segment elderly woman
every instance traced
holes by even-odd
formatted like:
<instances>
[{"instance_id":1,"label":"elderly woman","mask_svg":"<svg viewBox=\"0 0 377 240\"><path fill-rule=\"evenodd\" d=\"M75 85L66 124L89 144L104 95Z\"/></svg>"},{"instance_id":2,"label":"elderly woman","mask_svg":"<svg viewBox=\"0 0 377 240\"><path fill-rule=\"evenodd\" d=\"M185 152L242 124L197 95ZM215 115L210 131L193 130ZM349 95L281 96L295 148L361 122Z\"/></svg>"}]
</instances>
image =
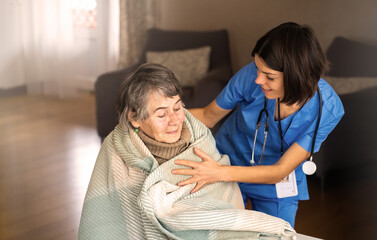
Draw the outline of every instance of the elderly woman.
<instances>
[{"instance_id":1,"label":"elderly woman","mask_svg":"<svg viewBox=\"0 0 377 240\"><path fill-rule=\"evenodd\" d=\"M193 151L197 148L206 152L220 164L229 164L228 156L220 155L216 149L214 139L209 130L185 109L181 98L182 92L177 80L171 71L160 65L147 63L141 66L126 79L122 85L117 105L121 121L112 133L105 139L96 162L84 203L79 232L79 239L236 239L259 239L265 236L290 239L295 233L289 224L283 220L263 213L243 209L243 200L237 184L220 182L206 186L194 194L190 194L193 184L181 188L176 184L188 177L170 174L175 167L174 160L178 158L200 161L199 157Z\"/></svg>"}]
</instances>

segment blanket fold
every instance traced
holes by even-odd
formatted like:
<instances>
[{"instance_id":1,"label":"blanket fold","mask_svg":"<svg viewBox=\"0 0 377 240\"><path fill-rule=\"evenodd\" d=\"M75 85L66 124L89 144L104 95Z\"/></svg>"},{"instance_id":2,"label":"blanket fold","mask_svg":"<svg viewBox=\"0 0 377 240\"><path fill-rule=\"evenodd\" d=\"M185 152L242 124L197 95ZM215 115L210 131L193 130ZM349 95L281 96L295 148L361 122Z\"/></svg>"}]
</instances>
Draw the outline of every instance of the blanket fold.
<instances>
[{"instance_id":1,"label":"blanket fold","mask_svg":"<svg viewBox=\"0 0 377 240\"><path fill-rule=\"evenodd\" d=\"M190 194L193 184L180 187L176 184L189 176L172 175L170 170L183 167L174 164L174 159L185 159L195 161L202 161L194 152L192 148L197 147L210 155L221 164L229 166L229 158L225 155L220 155L215 146L215 141L209 129L185 110L186 117L185 122L191 133L190 146L182 153L159 166L157 162L136 133L131 129L118 125L114 130L105 140L99 153L84 202L79 231L79 239L196 239L295 239L295 231L286 221L260 212L244 209L241 193L237 183L220 182L208 185L204 187L194 194Z\"/></svg>"}]
</instances>

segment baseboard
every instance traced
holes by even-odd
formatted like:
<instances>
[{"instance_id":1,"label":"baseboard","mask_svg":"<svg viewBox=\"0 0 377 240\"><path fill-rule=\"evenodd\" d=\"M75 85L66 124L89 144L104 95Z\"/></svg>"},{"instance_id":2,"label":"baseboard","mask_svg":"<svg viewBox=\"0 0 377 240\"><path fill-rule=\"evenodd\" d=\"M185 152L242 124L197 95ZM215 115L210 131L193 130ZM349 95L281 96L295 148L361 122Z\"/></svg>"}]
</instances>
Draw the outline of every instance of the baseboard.
<instances>
[{"instance_id":1,"label":"baseboard","mask_svg":"<svg viewBox=\"0 0 377 240\"><path fill-rule=\"evenodd\" d=\"M73 84L70 86L74 86L77 90L91 91L94 91L94 86L96 78L90 77L85 77L79 76L74 78L76 79L70 83Z\"/></svg>"},{"instance_id":2,"label":"baseboard","mask_svg":"<svg viewBox=\"0 0 377 240\"><path fill-rule=\"evenodd\" d=\"M0 98L12 97L13 96L25 95L27 94L27 90L26 85L22 85L22 86L15 87L7 89L0 88Z\"/></svg>"},{"instance_id":3,"label":"baseboard","mask_svg":"<svg viewBox=\"0 0 377 240\"><path fill-rule=\"evenodd\" d=\"M67 88L68 89L74 90L74 92L81 91L93 92L94 90L95 78L87 77L76 77L75 79L69 82L67 82L62 86ZM28 93L26 84L21 86L15 87L7 89L1 88L0 89L0 98L12 97L13 96L25 95ZM57 89L58 84L55 82L47 82L49 83L44 86L47 86L45 90L44 90L47 95L57 95L59 91ZM36 92L31 91L33 95L34 94L41 94L43 93L41 92L43 88L40 84L42 83L36 83L38 86ZM49 93L51 89L53 89L51 92L53 93ZM53 85L55 84L56 86Z\"/></svg>"}]
</instances>

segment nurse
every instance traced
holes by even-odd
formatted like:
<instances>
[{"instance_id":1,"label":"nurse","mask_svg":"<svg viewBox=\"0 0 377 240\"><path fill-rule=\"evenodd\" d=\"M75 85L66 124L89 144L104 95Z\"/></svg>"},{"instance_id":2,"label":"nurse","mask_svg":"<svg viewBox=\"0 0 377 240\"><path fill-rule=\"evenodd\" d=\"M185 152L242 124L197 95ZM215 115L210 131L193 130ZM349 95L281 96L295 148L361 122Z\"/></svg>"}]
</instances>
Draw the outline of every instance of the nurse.
<instances>
[{"instance_id":1,"label":"nurse","mask_svg":"<svg viewBox=\"0 0 377 240\"><path fill-rule=\"evenodd\" d=\"M330 85L324 80L320 78L327 68L327 61L318 41L310 27L288 22L280 25L271 30L258 40L251 54L255 59L236 73L215 100L203 108L190 110L192 114L200 120L208 127L212 127L230 112L234 110L216 134L217 147L220 152L229 156L232 166L226 166L218 165L210 156L196 148L195 153L202 158L203 162L196 162L185 160L176 160L176 164L191 167L172 170L174 174L191 175L192 177L180 183L181 186L193 183L197 183L192 193L197 192L203 185L223 181L234 181L239 183L245 202L250 198L253 209L282 218L294 225L299 200L309 200L306 178L302 166L312 153L318 151L321 144L335 127L345 113L340 99ZM257 121L260 114L260 129L256 132Z\"/></svg>"}]
</instances>

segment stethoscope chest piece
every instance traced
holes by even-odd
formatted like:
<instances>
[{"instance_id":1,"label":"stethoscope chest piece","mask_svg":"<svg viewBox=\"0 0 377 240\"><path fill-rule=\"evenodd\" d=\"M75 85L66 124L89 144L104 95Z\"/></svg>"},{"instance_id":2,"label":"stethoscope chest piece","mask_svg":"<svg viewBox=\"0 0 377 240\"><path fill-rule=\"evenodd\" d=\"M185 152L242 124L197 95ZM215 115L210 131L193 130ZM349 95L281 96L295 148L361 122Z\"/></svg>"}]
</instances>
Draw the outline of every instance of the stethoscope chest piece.
<instances>
[{"instance_id":1,"label":"stethoscope chest piece","mask_svg":"<svg viewBox=\"0 0 377 240\"><path fill-rule=\"evenodd\" d=\"M315 163L313 161L309 160L310 161L305 161L305 162L302 167L303 171L306 175L311 175L315 173L317 168Z\"/></svg>"}]
</instances>

